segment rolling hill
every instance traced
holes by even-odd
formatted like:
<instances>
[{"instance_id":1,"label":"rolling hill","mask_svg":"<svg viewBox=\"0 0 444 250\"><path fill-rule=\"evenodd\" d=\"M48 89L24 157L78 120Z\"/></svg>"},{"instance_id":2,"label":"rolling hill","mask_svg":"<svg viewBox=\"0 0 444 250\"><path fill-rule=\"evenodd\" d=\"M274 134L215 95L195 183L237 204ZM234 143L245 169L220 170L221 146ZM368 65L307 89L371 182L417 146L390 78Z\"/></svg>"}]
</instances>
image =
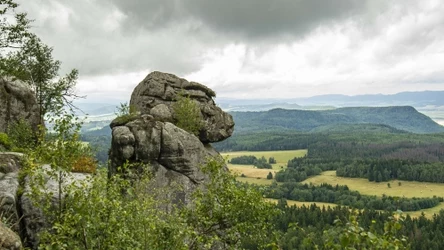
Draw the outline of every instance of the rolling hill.
<instances>
[{"instance_id":1,"label":"rolling hill","mask_svg":"<svg viewBox=\"0 0 444 250\"><path fill-rule=\"evenodd\" d=\"M331 127L335 125L368 124L376 124L388 126L397 130L401 130L414 133L437 133L444 132L444 127L436 123L429 117L419 112L414 108L410 106L392 106L390 107L350 107L327 110L314 111L302 110L297 110L275 109L269 111L255 112L232 112L236 125L236 132L294 130L302 132L307 132L319 130L322 128Z\"/></svg>"}]
</instances>

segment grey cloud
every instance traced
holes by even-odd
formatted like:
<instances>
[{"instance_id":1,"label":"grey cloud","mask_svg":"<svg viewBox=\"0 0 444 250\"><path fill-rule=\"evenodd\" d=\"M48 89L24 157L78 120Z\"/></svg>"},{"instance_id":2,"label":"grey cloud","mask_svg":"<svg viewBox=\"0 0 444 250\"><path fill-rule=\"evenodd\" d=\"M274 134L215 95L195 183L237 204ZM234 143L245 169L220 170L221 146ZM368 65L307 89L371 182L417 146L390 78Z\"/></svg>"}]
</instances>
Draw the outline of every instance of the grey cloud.
<instances>
[{"instance_id":1,"label":"grey cloud","mask_svg":"<svg viewBox=\"0 0 444 250\"><path fill-rule=\"evenodd\" d=\"M233 35L238 35L245 38L263 38L283 35L302 36L314 28L325 22L335 21L361 14L370 6L374 8L385 6L384 1L378 0L338 0L334 1L316 0L229 0L156 0L139 1L131 0L126 1L112 0L115 5L129 17L127 21L128 28L137 27L144 27L148 29L157 29L192 20L197 21L217 32L227 33Z\"/></svg>"}]
</instances>

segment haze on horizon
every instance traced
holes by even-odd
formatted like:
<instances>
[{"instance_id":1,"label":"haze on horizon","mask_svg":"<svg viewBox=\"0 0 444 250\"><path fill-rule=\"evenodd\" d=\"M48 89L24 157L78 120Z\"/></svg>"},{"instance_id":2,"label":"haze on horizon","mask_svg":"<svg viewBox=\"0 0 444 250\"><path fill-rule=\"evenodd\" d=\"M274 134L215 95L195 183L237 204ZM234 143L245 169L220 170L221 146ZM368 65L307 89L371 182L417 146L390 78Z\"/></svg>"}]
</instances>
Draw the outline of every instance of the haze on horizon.
<instances>
[{"instance_id":1,"label":"haze on horizon","mask_svg":"<svg viewBox=\"0 0 444 250\"><path fill-rule=\"evenodd\" d=\"M281 0L270 1L266 0L182 0L94 0L61 1L42 0L30 1L20 0L21 8L33 20L33 30L46 43L54 47L54 57L61 60L64 71L77 67L80 72L78 87L79 94L88 96L89 100L115 99L128 100L133 89L149 72L156 70L175 74L188 80L200 82L215 90L220 98L292 98L331 94L392 94L404 91L444 90L444 10L444 3L439 0L340 0L334 1L312 0L293 1Z\"/></svg>"}]
</instances>

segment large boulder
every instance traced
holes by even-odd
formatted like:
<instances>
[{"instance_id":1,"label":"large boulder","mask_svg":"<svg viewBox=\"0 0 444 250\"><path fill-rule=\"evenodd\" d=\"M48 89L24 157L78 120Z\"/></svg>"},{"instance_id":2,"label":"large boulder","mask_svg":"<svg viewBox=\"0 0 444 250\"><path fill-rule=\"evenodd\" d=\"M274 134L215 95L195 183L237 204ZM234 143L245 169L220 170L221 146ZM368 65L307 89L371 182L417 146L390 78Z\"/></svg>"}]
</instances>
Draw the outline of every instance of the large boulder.
<instances>
[{"instance_id":1,"label":"large boulder","mask_svg":"<svg viewBox=\"0 0 444 250\"><path fill-rule=\"evenodd\" d=\"M127 163L143 171L147 171L153 174L152 184L154 189L163 189L175 186L179 188L172 191L169 197L162 197L171 200L171 205L176 204L190 204L191 196L192 191L204 182L207 178L205 174L201 172L200 167L213 157L220 157L220 155L213 149L211 145L202 143L195 135L177 127L172 123L160 121L149 114L145 114L124 124L112 122L112 144L110 154L111 165L110 163L110 174L116 173L119 167Z\"/></svg>"},{"instance_id":2,"label":"large boulder","mask_svg":"<svg viewBox=\"0 0 444 250\"><path fill-rule=\"evenodd\" d=\"M135 88L131 96L130 105L143 114L149 114L162 121L173 121L174 115L174 110L172 106L177 100L179 95L187 96L199 104L203 127L200 131L199 138L203 143L216 142L221 141L231 136L234 129L234 122L231 115L221 110L214 102L215 92L209 88L199 83L187 81L172 74L155 71L147 75L145 79Z\"/></svg>"},{"instance_id":3,"label":"large boulder","mask_svg":"<svg viewBox=\"0 0 444 250\"><path fill-rule=\"evenodd\" d=\"M43 124L40 118L39 107L35 95L31 88L23 82L9 78L0 77L0 132L5 132L9 125L22 119L28 123L32 127L34 131L37 131L38 125Z\"/></svg>"}]
</instances>

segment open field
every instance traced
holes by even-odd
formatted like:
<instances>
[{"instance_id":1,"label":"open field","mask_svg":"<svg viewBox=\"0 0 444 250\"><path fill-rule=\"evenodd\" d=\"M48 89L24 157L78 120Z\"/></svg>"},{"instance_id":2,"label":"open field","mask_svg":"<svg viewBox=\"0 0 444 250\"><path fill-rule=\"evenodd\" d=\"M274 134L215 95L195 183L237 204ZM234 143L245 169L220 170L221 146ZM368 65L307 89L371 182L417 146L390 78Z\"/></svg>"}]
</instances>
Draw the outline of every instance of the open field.
<instances>
[{"instance_id":1,"label":"open field","mask_svg":"<svg viewBox=\"0 0 444 250\"><path fill-rule=\"evenodd\" d=\"M327 183L333 185L339 184L340 185L347 185L350 189L359 191L361 194L382 196L384 194L388 196L394 196L411 198L414 197L424 197L443 196L444 192L444 183L434 183L398 180L394 180L387 182L382 182L378 183L374 182L370 182L366 179L360 178L352 178L336 177L336 171L325 171L320 175L308 178L301 183L312 183L316 185L319 185L323 183ZM391 188L388 188L387 183L390 183ZM400 187L397 182L402 182Z\"/></svg>"},{"instance_id":2,"label":"open field","mask_svg":"<svg viewBox=\"0 0 444 250\"><path fill-rule=\"evenodd\" d=\"M225 153L222 153L222 155L227 161L233 159L231 158L246 155L253 155L258 158L264 156L267 160L271 157L274 157L277 162L276 164L272 164L273 169L258 169L251 165L243 165L227 164L230 171L239 175L244 174L247 178L240 178L237 180L241 181L258 184L264 185L271 184L273 180L266 180L266 177L270 171L274 176L276 172L286 167L288 161L296 157L301 157L306 156L307 150L290 150L288 151L241 151Z\"/></svg>"},{"instance_id":3,"label":"open field","mask_svg":"<svg viewBox=\"0 0 444 250\"><path fill-rule=\"evenodd\" d=\"M252 155L260 159L263 155L267 160L271 157L274 157L277 162L276 164L272 164L273 168L273 169L280 170L280 166L286 167L288 161L296 157L302 157L306 155L307 154L307 150L303 149L305 150L295 150L273 151L241 151L222 153L221 154L227 161L233 159L231 158L238 157L244 155Z\"/></svg>"},{"instance_id":4,"label":"open field","mask_svg":"<svg viewBox=\"0 0 444 250\"><path fill-rule=\"evenodd\" d=\"M247 177L254 178L262 178L266 179L267 176L269 172L272 172L273 176L276 175L274 174L280 170L270 169L260 169L256 168L251 165L240 165L228 164L228 167L232 173L234 173L240 176L242 174L243 174Z\"/></svg>"},{"instance_id":5,"label":"open field","mask_svg":"<svg viewBox=\"0 0 444 250\"><path fill-rule=\"evenodd\" d=\"M272 178L271 180L264 178L256 179L258 178L244 177L237 177L236 180L241 182L245 182L250 184L263 185L270 185L272 184L274 180Z\"/></svg>"},{"instance_id":6,"label":"open field","mask_svg":"<svg viewBox=\"0 0 444 250\"><path fill-rule=\"evenodd\" d=\"M444 204L442 201L439 205L431 208L419 210L420 211L405 212L403 213L408 214L412 217L420 217L422 213L424 213L426 218L432 219L430 218L432 218L434 214L438 214L440 210L444 209Z\"/></svg>"},{"instance_id":7,"label":"open field","mask_svg":"<svg viewBox=\"0 0 444 250\"><path fill-rule=\"evenodd\" d=\"M295 206L300 207L304 206L308 207L313 204L316 204L316 206L321 207L325 206L326 207L335 207L339 205L333 203L317 202L304 202L289 200L287 200L287 205L290 206ZM277 203L279 201L276 199L266 198L265 200L269 202Z\"/></svg>"}]
</instances>

